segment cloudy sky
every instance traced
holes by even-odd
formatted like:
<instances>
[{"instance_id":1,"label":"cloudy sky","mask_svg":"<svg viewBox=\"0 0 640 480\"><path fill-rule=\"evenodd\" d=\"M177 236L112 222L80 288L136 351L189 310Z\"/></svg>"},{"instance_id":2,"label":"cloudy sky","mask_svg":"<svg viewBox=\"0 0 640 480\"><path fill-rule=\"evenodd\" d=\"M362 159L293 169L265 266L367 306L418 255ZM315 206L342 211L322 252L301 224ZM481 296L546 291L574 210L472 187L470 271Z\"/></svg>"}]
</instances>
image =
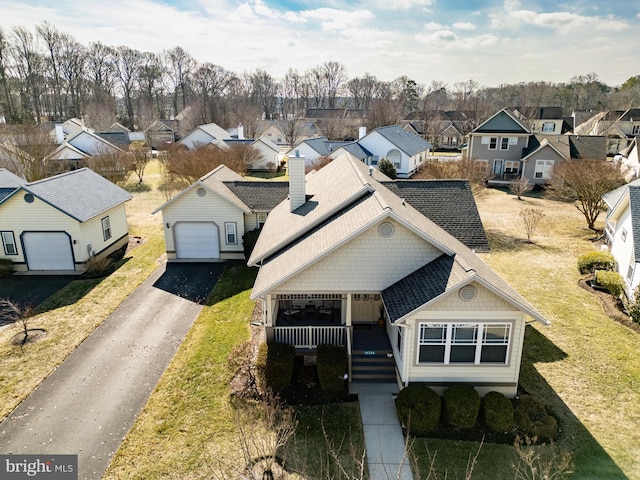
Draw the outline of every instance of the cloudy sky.
<instances>
[{"instance_id":1,"label":"cloudy sky","mask_svg":"<svg viewBox=\"0 0 640 480\"><path fill-rule=\"evenodd\" d=\"M31 0L0 0L0 26L8 34L13 26L32 27L45 20L85 44L96 40L111 46L125 45L143 51L160 52L180 45L201 62L208 61L238 73L262 68L279 79L291 67L301 72L328 61L336 61L345 65L349 79L370 72L381 80L391 80L405 74L423 85L437 79L451 84L472 79L484 86L539 80L567 83L573 76L595 72L603 82L615 87L640 72L640 3L626 0L535 0L361 0L355 1L263 0Z\"/></svg>"}]
</instances>

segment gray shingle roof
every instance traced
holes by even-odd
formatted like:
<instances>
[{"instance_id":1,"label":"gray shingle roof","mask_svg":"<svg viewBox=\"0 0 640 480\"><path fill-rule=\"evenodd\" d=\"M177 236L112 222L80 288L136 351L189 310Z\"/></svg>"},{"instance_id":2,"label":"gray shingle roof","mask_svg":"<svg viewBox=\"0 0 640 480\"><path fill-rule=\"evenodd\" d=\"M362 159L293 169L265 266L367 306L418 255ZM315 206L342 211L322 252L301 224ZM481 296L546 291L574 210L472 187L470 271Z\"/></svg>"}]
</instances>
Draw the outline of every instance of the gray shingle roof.
<instances>
[{"instance_id":1,"label":"gray shingle roof","mask_svg":"<svg viewBox=\"0 0 640 480\"><path fill-rule=\"evenodd\" d=\"M305 141L301 143L305 143L314 150L321 156L326 156L330 154L342 146L343 146L351 142L339 141L331 141L323 137L318 137L305 140Z\"/></svg>"},{"instance_id":2,"label":"gray shingle roof","mask_svg":"<svg viewBox=\"0 0 640 480\"><path fill-rule=\"evenodd\" d=\"M486 252L490 250L488 241L468 180L401 180L393 182L381 182L385 186L399 197L404 199L417 210L456 238L468 247L477 251Z\"/></svg>"},{"instance_id":3,"label":"gray shingle roof","mask_svg":"<svg viewBox=\"0 0 640 480\"><path fill-rule=\"evenodd\" d=\"M606 137L602 136L584 136L572 135L569 137L571 150L571 158L592 159L606 159Z\"/></svg>"},{"instance_id":4,"label":"gray shingle roof","mask_svg":"<svg viewBox=\"0 0 640 480\"><path fill-rule=\"evenodd\" d=\"M629 203L631 215L632 229L634 245L634 256L636 262L640 261L640 186L633 185L629 185Z\"/></svg>"},{"instance_id":5,"label":"gray shingle roof","mask_svg":"<svg viewBox=\"0 0 640 480\"><path fill-rule=\"evenodd\" d=\"M455 260L455 256L443 255L382 291L381 295L389 317L392 322L397 320L419 308L443 294L449 289L467 280L473 276L474 272L466 270Z\"/></svg>"},{"instance_id":6,"label":"gray shingle roof","mask_svg":"<svg viewBox=\"0 0 640 480\"><path fill-rule=\"evenodd\" d=\"M289 193L289 182L239 181L233 182L223 182L225 186L253 211L270 211L281 202L286 199Z\"/></svg>"},{"instance_id":7,"label":"gray shingle roof","mask_svg":"<svg viewBox=\"0 0 640 480\"><path fill-rule=\"evenodd\" d=\"M4 168L0 168L0 188L9 188L14 189L28 182L23 178L19 176Z\"/></svg>"},{"instance_id":8,"label":"gray shingle roof","mask_svg":"<svg viewBox=\"0 0 640 480\"><path fill-rule=\"evenodd\" d=\"M16 192L23 190L30 193L80 222L86 221L132 198L129 193L88 168L77 170L50 177L21 186Z\"/></svg>"},{"instance_id":9,"label":"gray shingle roof","mask_svg":"<svg viewBox=\"0 0 640 480\"><path fill-rule=\"evenodd\" d=\"M341 146L342 149L353 155L360 160L362 160L372 156L372 153L357 142L351 142Z\"/></svg>"},{"instance_id":10,"label":"gray shingle roof","mask_svg":"<svg viewBox=\"0 0 640 480\"><path fill-rule=\"evenodd\" d=\"M374 129L371 133L377 132L401 150L410 156L412 156L429 149L432 147L430 143L421 137L405 130L398 125L393 125Z\"/></svg>"},{"instance_id":11,"label":"gray shingle roof","mask_svg":"<svg viewBox=\"0 0 640 480\"><path fill-rule=\"evenodd\" d=\"M521 134L530 132L521 123L516 120L514 116L507 112L505 108L497 113L475 129L474 129L472 133L517 133Z\"/></svg>"}]
</instances>

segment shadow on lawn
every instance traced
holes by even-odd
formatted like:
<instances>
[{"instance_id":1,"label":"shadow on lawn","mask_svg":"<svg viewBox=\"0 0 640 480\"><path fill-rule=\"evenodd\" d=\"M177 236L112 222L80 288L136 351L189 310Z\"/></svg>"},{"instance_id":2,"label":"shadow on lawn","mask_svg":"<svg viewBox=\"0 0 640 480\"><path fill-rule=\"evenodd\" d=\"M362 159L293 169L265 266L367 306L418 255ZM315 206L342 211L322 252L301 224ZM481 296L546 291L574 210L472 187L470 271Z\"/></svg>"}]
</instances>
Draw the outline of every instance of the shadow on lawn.
<instances>
[{"instance_id":1,"label":"shadow on lawn","mask_svg":"<svg viewBox=\"0 0 640 480\"><path fill-rule=\"evenodd\" d=\"M535 367L535 363L551 363L560 361L567 358L567 354L536 329L529 325L525 329L525 344L521 367L520 382L526 391L542 399L558 421L560 432L559 437L556 443L560 448L571 452L574 465L574 472L570 478L599 479L623 479L627 477L569 408L540 374Z\"/></svg>"}]
</instances>

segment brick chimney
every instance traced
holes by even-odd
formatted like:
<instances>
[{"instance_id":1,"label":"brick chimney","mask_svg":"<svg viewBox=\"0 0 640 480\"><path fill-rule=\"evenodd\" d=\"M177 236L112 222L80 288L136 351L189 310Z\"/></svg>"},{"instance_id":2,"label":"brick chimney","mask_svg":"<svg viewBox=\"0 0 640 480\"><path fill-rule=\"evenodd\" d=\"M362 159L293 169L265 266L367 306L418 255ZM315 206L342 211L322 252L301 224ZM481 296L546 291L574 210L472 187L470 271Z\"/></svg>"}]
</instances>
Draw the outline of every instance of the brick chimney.
<instances>
[{"instance_id":1,"label":"brick chimney","mask_svg":"<svg viewBox=\"0 0 640 480\"><path fill-rule=\"evenodd\" d=\"M295 156L291 156L288 158L289 188L290 211L292 212L302 205L306 202L305 181L305 157L300 155L299 150L295 149Z\"/></svg>"}]
</instances>

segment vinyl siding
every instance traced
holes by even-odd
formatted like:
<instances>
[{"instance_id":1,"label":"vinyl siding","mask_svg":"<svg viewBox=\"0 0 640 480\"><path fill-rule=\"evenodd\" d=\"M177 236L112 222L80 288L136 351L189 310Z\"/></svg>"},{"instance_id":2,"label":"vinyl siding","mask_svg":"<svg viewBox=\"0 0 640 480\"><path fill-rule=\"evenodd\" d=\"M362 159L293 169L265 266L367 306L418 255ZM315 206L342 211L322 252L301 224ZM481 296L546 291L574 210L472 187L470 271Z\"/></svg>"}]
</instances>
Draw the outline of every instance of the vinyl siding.
<instances>
[{"instance_id":1,"label":"vinyl siding","mask_svg":"<svg viewBox=\"0 0 640 480\"><path fill-rule=\"evenodd\" d=\"M33 203L25 203L24 195L21 191L0 207L0 223L2 231L13 231L17 245L18 255L4 255L4 250L0 248L0 258L7 258L16 263L25 263L20 237L22 232L53 231L62 231L67 232L75 243L72 244L76 262L84 262L88 259L87 245L92 244L93 251L100 252L127 234L128 230L124 205L117 206L99 216L84 223L79 222L57 209L35 197ZM103 241L101 220L106 214L110 216L112 236L107 242Z\"/></svg>"},{"instance_id":2,"label":"vinyl siding","mask_svg":"<svg viewBox=\"0 0 640 480\"><path fill-rule=\"evenodd\" d=\"M334 292L372 292L377 293L441 255L439 250L398 223L391 220L394 227L394 234L386 239L378 234L378 225L373 226L349 242L283 284L271 293Z\"/></svg>"},{"instance_id":3,"label":"vinyl siding","mask_svg":"<svg viewBox=\"0 0 640 480\"><path fill-rule=\"evenodd\" d=\"M454 293L414 315L406 321L404 360L409 382L423 382L437 384L456 382L474 384L479 391L485 393L492 390L498 390L513 398L519 377L520 363L524 337L525 315L493 293L476 283L477 295L472 301L463 301ZM417 363L419 331L419 322L455 322L507 322L512 324L511 341L509 348L509 363L505 365L421 365Z\"/></svg>"},{"instance_id":4,"label":"vinyl siding","mask_svg":"<svg viewBox=\"0 0 640 480\"><path fill-rule=\"evenodd\" d=\"M504 134L497 133L493 134L470 134L470 142L469 157L481 160L488 160L491 166L494 159L508 160L521 160L523 149L528 145L528 136L519 136L515 134L504 133ZM509 146L507 150L500 149L500 139L504 137L517 138L517 144ZM489 144L482 144L482 137L488 138L491 137L497 137L498 141L495 149L489 149Z\"/></svg>"},{"instance_id":5,"label":"vinyl siding","mask_svg":"<svg viewBox=\"0 0 640 480\"><path fill-rule=\"evenodd\" d=\"M170 259L175 259L175 246L173 225L177 222L213 222L218 226L221 258L225 252L231 254L243 252L242 237L245 232L244 216L241 210L215 193L206 189L206 195L202 197L197 195L198 188L194 188L178 200L162 210L166 250ZM231 222L236 222L238 240L237 244L231 245L226 244L224 223ZM170 223L170 228L166 228L166 223Z\"/></svg>"}]
</instances>

